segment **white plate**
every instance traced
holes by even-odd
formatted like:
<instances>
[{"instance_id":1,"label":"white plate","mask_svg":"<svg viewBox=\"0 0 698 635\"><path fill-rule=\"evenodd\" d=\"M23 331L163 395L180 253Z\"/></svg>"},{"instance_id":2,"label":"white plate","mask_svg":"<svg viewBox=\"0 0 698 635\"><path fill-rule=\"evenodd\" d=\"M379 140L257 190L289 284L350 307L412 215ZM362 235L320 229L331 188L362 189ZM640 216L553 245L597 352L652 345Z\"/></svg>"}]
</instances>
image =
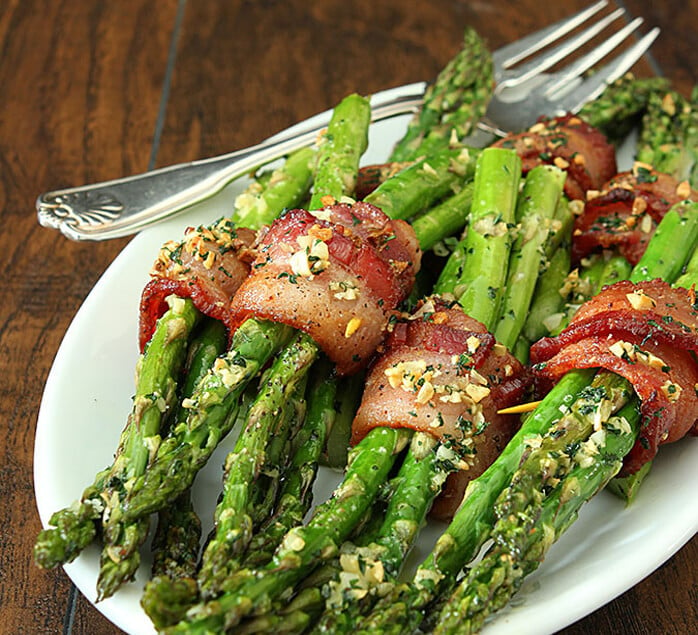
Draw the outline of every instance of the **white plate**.
<instances>
[{"instance_id":1,"label":"white plate","mask_svg":"<svg viewBox=\"0 0 698 635\"><path fill-rule=\"evenodd\" d=\"M46 526L51 513L72 503L100 470L110 463L130 407L137 352L137 322L139 298L157 251L164 241L181 236L186 226L205 223L230 212L234 197L246 184L240 181L192 211L141 233L122 251L92 290L68 329L48 378L38 418L34 462L35 492L41 520ZM504 633L533 634L551 633L585 616L637 583L670 557L698 531L698 507L694 503L693 485L698 477L698 443L692 438L663 448L635 504L627 509L610 494L602 493L584 508L578 521L552 549L543 566L527 580L511 606L498 614L485 631L491 635ZM139 602L151 563L146 549L136 581L95 606L112 622L130 634L155 633ZM209 523L220 487L222 461L232 441L226 439L197 479L194 495L203 523ZM391 145L402 135L408 118L404 117L372 125L365 164L384 160ZM95 602L95 587L99 566L99 551L94 545L64 569L88 600ZM427 553L443 525L430 523L409 560L419 562ZM316 500L324 500L338 481L338 474L322 468L316 488Z\"/></svg>"}]
</instances>

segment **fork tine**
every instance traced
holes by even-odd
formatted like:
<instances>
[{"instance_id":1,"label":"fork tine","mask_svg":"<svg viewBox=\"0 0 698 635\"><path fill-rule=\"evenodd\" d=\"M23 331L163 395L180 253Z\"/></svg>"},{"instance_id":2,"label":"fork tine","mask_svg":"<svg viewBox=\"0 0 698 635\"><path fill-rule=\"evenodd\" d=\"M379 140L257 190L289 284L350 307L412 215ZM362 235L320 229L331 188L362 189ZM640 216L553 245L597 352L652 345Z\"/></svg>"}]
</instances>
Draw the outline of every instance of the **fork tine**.
<instances>
[{"instance_id":1,"label":"fork tine","mask_svg":"<svg viewBox=\"0 0 698 635\"><path fill-rule=\"evenodd\" d=\"M607 85L619 78L630 69L650 47L660 32L659 28L655 27L623 54L619 56L613 61L604 66L580 84L577 88L557 102L562 112L576 112L586 103L598 97Z\"/></svg>"},{"instance_id":2,"label":"fork tine","mask_svg":"<svg viewBox=\"0 0 698 635\"><path fill-rule=\"evenodd\" d=\"M639 16L617 32L598 47L569 66L561 72L559 78L547 87L544 94L549 99L554 100L556 94L568 85L572 80L591 68L617 47L621 43L645 21Z\"/></svg>"},{"instance_id":3,"label":"fork tine","mask_svg":"<svg viewBox=\"0 0 698 635\"><path fill-rule=\"evenodd\" d=\"M552 43L589 19L608 4L608 0L601 0L593 5L571 16L502 47L493 52L492 56L495 69L500 70L505 70L523 59Z\"/></svg>"},{"instance_id":4,"label":"fork tine","mask_svg":"<svg viewBox=\"0 0 698 635\"><path fill-rule=\"evenodd\" d=\"M509 88L519 85L546 70L575 51L598 34L610 24L625 13L624 9L619 8L606 16L576 36L549 50L517 68L514 76L504 78L499 84L499 89Z\"/></svg>"}]
</instances>

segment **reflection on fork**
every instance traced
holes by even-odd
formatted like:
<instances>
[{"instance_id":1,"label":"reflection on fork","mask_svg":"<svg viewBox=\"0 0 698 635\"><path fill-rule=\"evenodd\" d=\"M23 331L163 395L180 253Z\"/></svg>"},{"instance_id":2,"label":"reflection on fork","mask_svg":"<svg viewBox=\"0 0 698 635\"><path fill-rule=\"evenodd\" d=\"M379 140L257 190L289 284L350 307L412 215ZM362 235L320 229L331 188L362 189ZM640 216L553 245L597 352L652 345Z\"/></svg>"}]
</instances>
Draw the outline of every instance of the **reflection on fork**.
<instances>
[{"instance_id":1,"label":"reflection on fork","mask_svg":"<svg viewBox=\"0 0 698 635\"><path fill-rule=\"evenodd\" d=\"M652 44L659 31L656 27L601 67L593 68L623 44L640 26L642 18L635 19L605 38L601 44L569 63L568 59L591 43L624 14L620 8L583 27L609 4L602 0L571 17L529 35L493 52L493 64L496 87L485 116L478 126L480 133L501 135L529 127L539 116L578 111L583 104L597 97L607 85L626 73ZM102 240L126 236L183 211L217 193L230 182L315 141L318 133L327 126L332 113L327 111L257 145L220 156L164 168L111 181L45 193L37 198L38 221L41 225L59 230L67 237L76 240ZM372 121L377 121L414 112L421 103L426 83L420 82L380 92L372 96ZM568 62L562 69L554 70L563 60Z\"/></svg>"},{"instance_id":2,"label":"reflection on fork","mask_svg":"<svg viewBox=\"0 0 698 635\"><path fill-rule=\"evenodd\" d=\"M585 103L598 97L605 87L626 73L648 49L659 34L659 28L654 28L619 55L600 68L594 69L596 65L628 40L644 21L641 17L636 18L605 38L602 43L555 72L546 72L603 34L606 29L624 16L624 9L618 9L602 17L581 31L563 39L567 35L586 23L608 5L607 0L601 0L583 11L501 48L493 53L494 73L496 88L481 127L501 135L511 131L518 131L531 125L542 115L552 116L566 112L577 112ZM593 74L585 76L593 68Z\"/></svg>"}]
</instances>

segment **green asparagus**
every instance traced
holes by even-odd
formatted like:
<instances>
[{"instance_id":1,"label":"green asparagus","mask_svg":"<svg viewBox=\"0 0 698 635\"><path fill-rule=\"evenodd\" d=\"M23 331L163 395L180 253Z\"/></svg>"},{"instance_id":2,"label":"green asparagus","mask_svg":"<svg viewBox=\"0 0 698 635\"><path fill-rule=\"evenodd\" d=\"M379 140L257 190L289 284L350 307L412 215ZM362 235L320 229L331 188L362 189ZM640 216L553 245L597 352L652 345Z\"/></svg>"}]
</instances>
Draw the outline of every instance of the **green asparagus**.
<instances>
[{"instance_id":1,"label":"green asparagus","mask_svg":"<svg viewBox=\"0 0 698 635\"><path fill-rule=\"evenodd\" d=\"M582 504L594 496L621 469L623 458L632 447L640 427L640 416L637 404L633 402L605 421L596 437L593 460L573 459L573 466L563 484L557 486L542 504L537 516L525 516L526 521L521 523L522 514L502 516L494 528L496 544L468 574L467 583L461 584L442 611L434 633L440 635L479 632L489 610L496 610L506 605L526 576L538 567L550 547L574 521Z\"/></svg>"},{"instance_id":2,"label":"green asparagus","mask_svg":"<svg viewBox=\"0 0 698 635\"><path fill-rule=\"evenodd\" d=\"M472 179L475 170L476 160L480 153L477 149L460 147L456 149L445 149L419 160L387 179L372 192L364 200L381 208L384 213L394 219L409 219L429 209L441 199L456 192ZM461 211L459 217L464 220L464 215Z\"/></svg>"},{"instance_id":3,"label":"green asparagus","mask_svg":"<svg viewBox=\"0 0 698 635\"><path fill-rule=\"evenodd\" d=\"M427 156L450 144L454 133L458 140L468 136L485 111L493 90L493 70L491 56L480 36L473 29L469 28L464 31L462 48L447 64L434 81L426 90L422 106L408 125L407 132L394 148L390 157L390 161L408 161L423 155Z\"/></svg>"},{"instance_id":4,"label":"green asparagus","mask_svg":"<svg viewBox=\"0 0 698 635\"><path fill-rule=\"evenodd\" d=\"M353 94L344 98L335 108L326 132L319 146L315 177L309 209L321 209L331 200L339 201L345 196L351 196L355 189L360 157L368 145L368 128L370 121L370 106L369 99Z\"/></svg>"},{"instance_id":5,"label":"green asparagus","mask_svg":"<svg viewBox=\"0 0 698 635\"><path fill-rule=\"evenodd\" d=\"M305 334L300 333L279 353L270 369L262 377L259 394L248 411L244 427L233 450L227 457L223 494L216 511L216 528L214 537L210 540L204 553L198 579L202 597L212 597L219 592L232 572L238 568L242 556L251 539L252 525L250 502L250 488L259 475L266 458L267 447L280 417L285 404L314 361L318 353L317 345Z\"/></svg>"},{"instance_id":6,"label":"green asparagus","mask_svg":"<svg viewBox=\"0 0 698 635\"><path fill-rule=\"evenodd\" d=\"M291 449L299 431L304 427L307 408L306 395L309 372L302 372L298 381L294 381L296 388L280 409L279 420L272 436L267 445L260 473L251 485L250 492L250 508L253 533L256 533L267 520L277 504L282 483L286 479L289 466ZM240 428L244 426L243 420Z\"/></svg>"},{"instance_id":7,"label":"green asparagus","mask_svg":"<svg viewBox=\"0 0 698 635\"><path fill-rule=\"evenodd\" d=\"M343 484L329 500L320 505L307 525L296 527L287 533L270 563L258 571L241 570L228 579L225 592L209 603L197 605L187 613L187 620L167 631L173 633L181 632L196 633L220 632L232 627L250 613L263 613L273 601L295 585L312 567L334 556L343 542L373 501L396 460L411 436L409 431L378 428L368 434L362 442L354 448Z\"/></svg>"},{"instance_id":8,"label":"green asparagus","mask_svg":"<svg viewBox=\"0 0 698 635\"><path fill-rule=\"evenodd\" d=\"M664 77L637 78L631 73L627 73L606 88L602 94L595 100L590 101L581 108L578 114L591 125L600 129L612 142L621 142L644 115L651 95L660 92L668 90L670 82Z\"/></svg>"},{"instance_id":9,"label":"green asparagus","mask_svg":"<svg viewBox=\"0 0 698 635\"><path fill-rule=\"evenodd\" d=\"M504 295L502 300L504 308L493 330L496 340L509 348L513 347L525 322L538 278L538 272L543 270L547 262L545 247L548 235L552 230L551 226L562 195L566 176L565 172L554 166L542 165L531 170L525 181L517 211L517 218L520 228L512 250Z\"/></svg>"},{"instance_id":10,"label":"green asparagus","mask_svg":"<svg viewBox=\"0 0 698 635\"><path fill-rule=\"evenodd\" d=\"M521 160L513 151L496 148L488 148L479 155L475 177L474 190L480 194L473 197L467 233L452 256L448 260L434 288L436 294L453 293L461 305L469 308L471 317L485 324L493 324L499 312L508 270L508 255L511 244L511 229L515 221L515 208L518 189L504 186L514 180L517 184L521 174ZM482 302L474 302L474 298L487 298ZM465 285L456 283L465 279Z\"/></svg>"},{"instance_id":11,"label":"green asparagus","mask_svg":"<svg viewBox=\"0 0 698 635\"><path fill-rule=\"evenodd\" d=\"M51 528L42 531L37 538L34 550L36 562L44 568L50 568L73 560L96 536L96 522L102 517L105 500L110 510L114 499L120 499L127 482L143 474L160 439L160 431L165 415L174 410L176 378L184 361L189 334L200 317L191 300L182 300L172 297L168 299L170 308L157 323L154 335L139 361L136 390L132 410L122 434L114 461L111 466L98 474L93 484L85 491L79 504L56 512L49 521Z\"/></svg>"},{"instance_id":12,"label":"green asparagus","mask_svg":"<svg viewBox=\"0 0 698 635\"><path fill-rule=\"evenodd\" d=\"M281 166L272 171L264 184L257 180L253 181L247 189L236 198L232 219L237 226L259 229L262 225L270 223L285 210L301 205L310 191L315 167L316 153L315 148L307 147L290 154Z\"/></svg>"},{"instance_id":13,"label":"green asparagus","mask_svg":"<svg viewBox=\"0 0 698 635\"><path fill-rule=\"evenodd\" d=\"M202 523L192 507L191 490L186 490L172 504L160 510L151 548L153 556L152 577L145 586L141 604L155 626L161 628L178 622L198 596L196 577ZM217 320L205 319L189 345L180 395L180 405L173 421L182 422L186 417L186 411L181 406L181 400L191 396L196 386L219 355L223 353L227 344L227 338L224 326Z\"/></svg>"}]
</instances>

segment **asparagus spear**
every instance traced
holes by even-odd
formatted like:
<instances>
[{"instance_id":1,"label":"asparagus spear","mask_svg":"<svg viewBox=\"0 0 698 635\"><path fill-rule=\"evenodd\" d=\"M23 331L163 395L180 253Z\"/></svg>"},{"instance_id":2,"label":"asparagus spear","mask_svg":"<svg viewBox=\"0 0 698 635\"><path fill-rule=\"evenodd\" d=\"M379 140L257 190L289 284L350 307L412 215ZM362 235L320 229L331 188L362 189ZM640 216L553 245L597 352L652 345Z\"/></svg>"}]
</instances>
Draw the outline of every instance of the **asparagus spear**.
<instances>
[{"instance_id":1,"label":"asparagus spear","mask_svg":"<svg viewBox=\"0 0 698 635\"><path fill-rule=\"evenodd\" d=\"M93 484L85 491L79 504L56 512L49 521L51 527L40 532L34 548L35 561L42 567L50 568L73 560L96 536L96 523L102 515L105 503L123 495L123 489L130 480L142 474L159 442L160 428L166 415L174 406L176 378L184 361L189 334L200 317L191 300L182 300L172 297L167 299L170 307L158 322L152 339L139 361L137 372L136 393L133 399L133 407L121 436L113 464L98 474Z\"/></svg>"},{"instance_id":2,"label":"asparagus spear","mask_svg":"<svg viewBox=\"0 0 698 635\"><path fill-rule=\"evenodd\" d=\"M365 373L362 372L342 379L335 387L335 405L331 415L327 415L331 420L331 425L328 426L327 437L320 459L320 463L334 469L342 469L346 466L351 434L351 427L363 389ZM328 380L321 383L322 387L332 382ZM324 389L319 388L318 392Z\"/></svg>"},{"instance_id":3,"label":"asparagus spear","mask_svg":"<svg viewBox=\"0 0 698 635\"><path fill-rule=\"evenodd\" d=\"M186 490L170 505L159 512L157 525L152 542L153 563L151 580L146 584L140 604L157 628L163 628L180 620L197 596L196 573L201 533L201 522L192 505L191 490ZM199 380L203 377L214 361L225 349L227 337L224 326L216 320L206 319L189 346L178 410L174 420L181 423L186 417L185 409L181 408L181 399L191 396Z\"/></svg>"},{"instance_id":4,"label":"asparagus spear","mask_svg":"<svg viewBox=\"0 0 698 635\"><path fill-rule=\"evenodd\" d=\"M565 172L553 166L537 166L530 171L526 178L520 200L522 201L517 211L517 217L520 227L510 258L510 263L503 301L504 308L494 329L494 334L498 342L509 348L513 347L524 324L533 295L539 272L543 269L547 261L545 246L555 213L559 205L566 176Z\"/></svg>"},{"instance_id":5,"label":"asparagus spear","mask_svg":"<svg viewBox=\"0 0 698 635\"><path fill-rule=\"evenodd\" d=\"M168 632L186 632L193 633L220 632L233 626L250 613L260 613L270 606L271 602L296 584L307 572L310 566L332 558L341 544L369 507L411 435L408 431L378 428L368 434L361 443L354 448L343 484L330 499L318 507L307 525L296 527L286 534L280 547L269 564L257 571L240 570L226 581L226 592L207 604L198 605L188 612L188 622L182 622Z\"/></svg>"},{"instance_id":6,"label":"asparagus spear","mask_svg":"<svg viewBox=\"0 0 698 635\"><path fill-rule=\"evenodd\" d=\"M498 148L487 148L479 157L475 176L474 189L479 194L473 198L467 233L447 262L434 288L436 294L452 293L463 307L468 307L470 316L486 324L494 324L498 316L508 269L508 256L511 245L511 234L509 230L514 223L517 189L503 186L514 178L518 184L521 172L520 158L511 151Z\"/></svg>"},{"instance_id":7,"label":"asparagus spear","mask_svg":"<svg viewBox=\"0 0 698 635\"><path fill-rule=\"evenodd\" d=\"M690 169L688 152L684 145L684 136L691 109L690 102L678 92L671 90L664 92L651 92L647 109L643 117L637 152L637 160L653 166L656 170L670 174L681 180L687 177Z\"/></svg>"},{"instance_id":8,"label":"asparagus spear","mask_svg":"<svg viewBox=\"0 0 698 635\"><path fill-rule=\"evenodd\" d=\"M698 277L698 249L695 249L685 264L683 272L676 280L675 285L689 289Z\"/></svg>"},{"instance_id":9,"label":"asparagus spear","mask_svg":"<svg viewBox=\"0 0 698 635\"><path fill-rule=\"evenodd\" d=\"M191 399L198 384L205 376L217 358L224 353L227 345L227 336L225 327L221 322L206 317L192 339L187 352L187 359L182 373L183 377L181 385L177 410L174 420L175 424L186 422L187 409L182 407L182 400Z\"/></svg>"},{"instance_id":10,"label":"asparagus spear","mask_svg":"<svg viewBox=\"0 0 698 635\"><path fill-rule=\"evenodd\" d=\"M464 184L472 179L475 169L476 160L480 153L477 149L460 147L455 149L447 148L418 160L386 180L363 200L381 208L385 214L392 218L408 219L431 208L433 204L450 194L458 191Z\"/></svg>"},{"instance_id":11,"label":"asparagus spear","mask_svg":"<svg viewBox=\"0 0 698 635\"><path fill-rule=\"evenodd\" d=\"M283 407L318 355L318 347L306 334L298 333L294 339L283 349L260 382L261 390L248 411L244 427L233 450L226 459L226 471L223 494L216 511L216 530L204 553L198 579L201 592L204 597L212 597L220 590L230 574L238 568L241 557L251 538L252 525L250 503L250 488L258 476L266 457L267 448Z\"/></svg>"},{"instance_id":12,"label":"asparagus spear","mask_svg":"<svg viewBox=\"0 0 698 635\"><path fill-rule=\"evenodd\" d=\"M553 543L573 523L582 504L594 496L621 469L623 458L632 447L640 427L640 416L637 404L632 402L604 423L595 446L595 454L591 462L576 463L563 483L555 488L542 504L539 514L522 527L519 516L502 516L495 529L497 543L468 575L467 584L462 584L444 608L434 632L439 635L479 632L488 612L485 608L495 610L504 606L528 574L536 569ZM516 558L511 558L512 548L515 548Z\"/></svg>"},{"instance_id":13,"label":"asparagus spear","mask_svg":"<svg viewBox=\"0 0 698 635\"><path fill-rule=\"evenodd\" d=\"M446 65L425 93L422 107L408 125L407 132L394 149L390 157L390 161L407 161L423 155L431 154L438 149L449 145L453 131L459 139L467 136L484 113L493 89L493 72L491 56L485 44L474 29L469 28L464 31L462 48Z\"/></svg>"},{"instance_id":14,"label":"asparagus spear","mask_svg":"<svg viewBox=\"0 0 698 635\"><path fill-rule=\"evenodd\" d=\"M326 133L319 146L315 178L309 209L320 209L330 200L340 201L342 197L351 195L355 191L359 160L368 145L368 127L370 123L370 104L367 99L356 94L352 94L344 98L335 108Z\"/></svg>"},{"instance_id":15,"label":"asparagus spear","mask_svg":"<svg viewBox=\"0 0 698 635\"><path fill-rule=\"evenodd\" d=\"M644 114L651 94L668 90L670 82L664 77L637 78L631 73L627 73L607 87L597 99L587 103L581 108L578 114L591 125L600 129L611 141L616 142L623 140Z\"/></svg>"},{"instance_id":16,"label":"asparagus spear","mask_svg":"<svg viewBox=\"0 0 698 635\"><path fill-rule=\"evenodd\" d=\"M291 446L298 434L305 424L307 405L305 396L308 382L308 372L302 370L299 380L291 379L296 386L294 391L280 408L279 421L267 445L264 458L259 475L250 486L250 507L253 532L257 532L262 524L266 522L277 503L282 482L286 480L290 459Z\"/></svg>"},{"instance_id":17,"label":"asparagus spear","mask_svg":"<svg viewBox=\"0 0 698 635\"><path fill-rule=\"evenodd\" d=\"M528 347L543 336L549 335L552 327L550 323L551 317L558 316L562 319L563 301L562 287L571 267L570 241L571 235L571 225L561 232L564 237L561 245L550 254L547 267L540 275L536 285L527 316L522 329L521 336L524 340L524 347L527 359Z\"/></svg>"},{"instance_id":18,"label":"asparagus spear","mask_svg":"<svg viewBox=\"0 0 698 635\"><path fill-rule=\"evenodd\" d=\"M667 212L659 224L641 259L633 269L629 278L633 283L660 277L668 281L673 281L678 278L687 262L694 257L694 249L698 241L698 202L683 201L676 204ZM677 239L681 240L681 245L677 246Z\"/></svg>"},{"instance_id":19,"label":"asparagus spear","mask_svg":"<svg viewBox=\"0 0 698 635\"><path fill-rule=\"evenodd\" d=\"M300 205L305 199L310 191L316 159L316 149L307 146L290 154L281 166L271 171L267 179L262 182L254 180L247 189L236 198L232 221L238 226L256 229L265 224L269 224L285 210Z\"/></svg>"}]
</instances>

